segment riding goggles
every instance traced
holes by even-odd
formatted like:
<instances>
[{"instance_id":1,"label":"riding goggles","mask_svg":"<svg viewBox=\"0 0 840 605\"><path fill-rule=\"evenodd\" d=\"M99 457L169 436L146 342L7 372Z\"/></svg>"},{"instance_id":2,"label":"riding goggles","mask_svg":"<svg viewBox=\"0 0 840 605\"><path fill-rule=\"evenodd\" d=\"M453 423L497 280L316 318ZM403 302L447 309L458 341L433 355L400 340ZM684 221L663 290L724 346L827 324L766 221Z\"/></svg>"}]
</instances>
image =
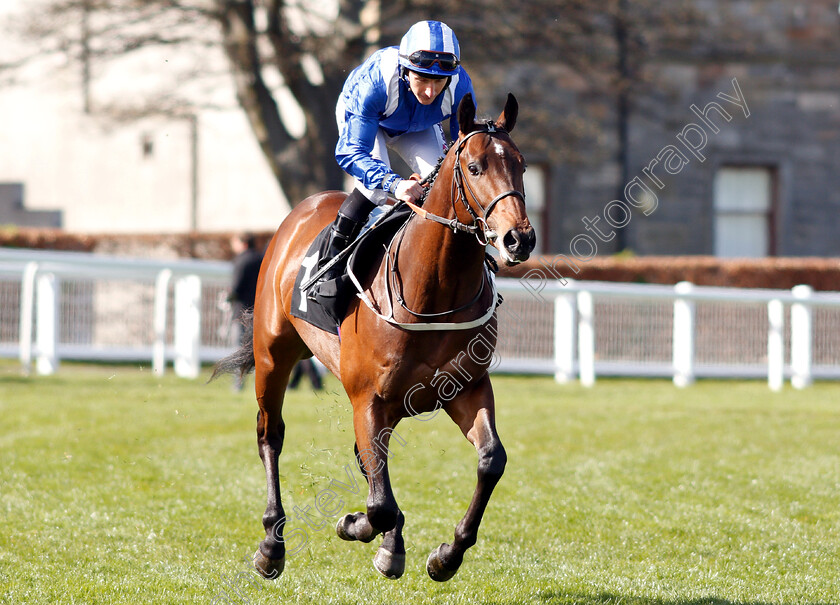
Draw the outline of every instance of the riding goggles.
<instances>
[{"instance_id":1,"label":"riding goggles","mask_svg":"<svg viewBox=\"0 0 840 605\"><path fill-rule=\"evenodd\" d=\"M405 59L415 66L422 69L428 69L437 63L441 70L446 71L455 71L460 63L457 57L450 53L446 53L422 50L416 51L410 55L400 55Z\"/></svg>"}]
</instances>

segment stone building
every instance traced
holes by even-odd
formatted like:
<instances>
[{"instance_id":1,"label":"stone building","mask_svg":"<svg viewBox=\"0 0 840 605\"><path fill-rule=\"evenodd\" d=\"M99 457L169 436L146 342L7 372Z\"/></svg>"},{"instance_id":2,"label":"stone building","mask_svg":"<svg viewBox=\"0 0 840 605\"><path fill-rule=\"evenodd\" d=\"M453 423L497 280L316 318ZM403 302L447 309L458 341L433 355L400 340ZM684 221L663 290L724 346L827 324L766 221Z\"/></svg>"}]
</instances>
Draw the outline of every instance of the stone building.
<instances>
[{"instance_id":1,"label":"stone building","mask_svg":"<svg viewBox=\"0 0 840 605\"><path fill-rule=\"evenodd\" d=\"M76 233L176 233L274 229L290 211L288 203L276 183L241 110L233 100L224 56L218 50L172 59L165 51L147 52L107 73L97 67L101 80L84 87L78 68L57 69L54 58L38 57L38 46L15 35L16 20L28 5L24 0L9 0L0 4L0 225L58 227ZM150 92L175 91L201 99L214 108L186 113L173 111L131 120L108 118L105 111L88 111L89 100L120 100L132 104ZM185 67L219 75L198 90L189 89L179 80ZM21 69L4 71L4 64L28 56L35 56Z\"/></svg>"},{"instance_id":2,"label":"stone building","mask_svg":"<svg viewBox=\"0 0 840 605\"><path fill-rule=\"evenodd\" d=\"M572 255L581 261L627 249L638 255L797 256L840 256L840 239L835 234L840 198L840 19L836 0L615 0L596 4L557 0L516 0L454 3L435 0L404 2L381 0L381 44L394 44L413 21L430 17L447 21L459 35L464 61L475 82L480 112L499 113L509 90L520 101L520 117L514 136L529 164L526 181L530 214L538 230L539 252ZM22 208L76 231L156 231L255 229L278 223L289 209L238 112L138 125L130 129L102 130L80 113L80 99L56 97L46 82L43 89L0 91L0 182L25 193ZM78 143L93 138L101 142L96 153ZM102 168L92 179L90 165ZM242 212L225 212L235 203ZM0 207L21 207L17 200Z\"/></svg>"},{"instance_id":3,"label":"stone building","mask_svg":"<svg viewBox=\"0 0 840 605\"><path fill-rule=\"evenodd\" d=\"M508 90L517 95L522 111L514 138L528 160L527 183L531 215L538 219L542 253L573 255L582 260L627 249L639 255L697 254L730 257L840 255L840 238L836 234L840 203L840 20L837 3L824 0L678 0L667 3L637 0L602 4L604 14L587 16L592 31L582 34L550 12L552 3L528 2L495 22L476 24L475 15L442 9L439 18L449 21L461 39L464 61L474 78L481 110L498 111ZM616 15L607 8L624 9L624 42L617 36ZM623 112L619 90L627 90Z\"/></svg>"}]
</instances>

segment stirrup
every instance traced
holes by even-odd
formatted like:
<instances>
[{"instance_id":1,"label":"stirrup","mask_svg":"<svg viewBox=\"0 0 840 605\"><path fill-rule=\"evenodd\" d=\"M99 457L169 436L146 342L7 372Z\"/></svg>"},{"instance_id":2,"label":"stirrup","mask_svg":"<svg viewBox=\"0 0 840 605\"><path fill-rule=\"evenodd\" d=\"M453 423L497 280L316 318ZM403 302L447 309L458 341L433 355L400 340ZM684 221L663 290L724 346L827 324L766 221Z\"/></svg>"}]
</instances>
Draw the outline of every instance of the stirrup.
<instances>
[{"instance_id":1,"label":"stirrup","mask_svg":"<svg viewBox=\"0 0 840 605\"><path fill-rule=\"evenodd\" d=\"M349 221L346 217L339 214L328 236L316 269L317 272L332 260L336 256L348 247L354 238L354 234L362 226L357 223ZM328 269L308 290L307 298L317 302L319 297L326 298L335 298L342 285L341 280L344 262L338 262ZM336 225L343 222L340 227L350 227L350 233L342 232Z\"/></svg>"},{"instance_id":2,"label":"stirrup","mask_svg":"<svg viewBox=\"0 0 840 605\"><path fill-rule=\"evenodd\" d=\"M335 277L320 280L313 285L309 290L308 299L321 303L321 299L333 299L340 295L346 288L350 281L347 275L341 274Z\"/></svg>"}]
</instances>

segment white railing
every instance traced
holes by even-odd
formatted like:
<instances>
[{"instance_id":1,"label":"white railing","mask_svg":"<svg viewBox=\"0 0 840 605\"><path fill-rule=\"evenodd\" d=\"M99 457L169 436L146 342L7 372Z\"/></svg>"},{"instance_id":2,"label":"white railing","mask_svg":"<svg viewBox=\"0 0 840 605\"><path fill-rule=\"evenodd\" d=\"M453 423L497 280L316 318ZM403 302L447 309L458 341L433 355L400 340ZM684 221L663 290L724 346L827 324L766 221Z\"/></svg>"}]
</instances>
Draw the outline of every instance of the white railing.
<instances>
[{"instance_id":1,"label":"white railing","mask_svg":"<svg viewBox=\"0 0 840 605\"><path fill-rule=\"evenodd\" d=\"M229 306L225 306L224 299L231 277L230 263L185 260L169 261L99 256L94 254L0 249L0 356L18 357L27 373L33 365L39 374L50 374L57 370L60 359L111 361L151 361L153 372L162 373L170 360L179 376L193 377L198 375L201 361L214 361L231 350Z\"/></svg>"},{"instance_id":2,"label":"white railing","mask_svg":"<svg viewBox=\"0 0 840 605\"><path fill-rule=\"evenodd\" d=\"M506 301L499 310L500 319L496 371L553 374L559 382L579 379L585 386L594 384L597 376L632 376L671 377L677 386L688 386L698 377L767 378L770 389L779 390L787 376L795 388L805 388L815 379L840 379L840 293L813 292L808 286L798 286L791 291L702 287L683 282L674 286L619 283L498 279L498 286ZM161 374L169 361L180 376L197 376L201 362L212 362L232 350L229 310L224 301L231 274L230 263L199 261L157 261L82 254L0 249L0 357L18 357L26 370L34 366L38 373L54 373L61 359L150 362L154 371Z\"/></svg>"},{"instance_id":3,"label":"white railing","mask_svg":"<svg viewBox=\"0 0 840 605\"><path fill-rule=\"evenodd\" d=\"M673 286L579 281L499 280L501 293L515 306L500 332L500 370L523 371L530 365L534 370L553 374L562 383L577 377L586 387L594 384L597 375L671 377L677 386L691 385L697 377L742 378L767 378L770 389L779 390L787 376L795 388L808 387L814 378L840 379L840 292L815 292L804 284L789 290L745 289L696 286L685 281ZM552 329L553 355L527 357L509 350L516 335L510 332L511 324L521 330L523 323L534 322L521 311L535 305L543 307L542 330Z\"/></svg>"}]
</instances>

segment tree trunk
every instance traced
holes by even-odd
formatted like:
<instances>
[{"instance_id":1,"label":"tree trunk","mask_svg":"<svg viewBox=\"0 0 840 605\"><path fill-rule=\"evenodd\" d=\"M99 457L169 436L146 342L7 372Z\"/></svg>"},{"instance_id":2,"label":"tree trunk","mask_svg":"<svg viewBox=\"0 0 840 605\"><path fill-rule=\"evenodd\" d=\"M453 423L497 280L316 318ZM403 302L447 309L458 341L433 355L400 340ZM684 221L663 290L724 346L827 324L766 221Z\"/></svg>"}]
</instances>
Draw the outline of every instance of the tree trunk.
<instances>
[{"instance_id":1,"label":"tree trunk","mask_svg":"<svg viewBox=\"0 0 840 605\"><path fill-rule=\"evenodd\" d=\"M333 108L340 89L332 91L325 86L317 86L319 102L313 103L298 97L306 117L306 135L296 140L287 130L281 119L277 103L262 76L262 65L257 49L257 33L254 20L254 0L218 0L218 6L222 29L223 47L230 61L237 98L244 111L262 151L291 206L295 206L306 197L321 190L341 188L343 181L342 172L337 165L333 151L337 135ZM325 101L326 96L332 98L331 104Z\"/></svg>"}]
</instances>

